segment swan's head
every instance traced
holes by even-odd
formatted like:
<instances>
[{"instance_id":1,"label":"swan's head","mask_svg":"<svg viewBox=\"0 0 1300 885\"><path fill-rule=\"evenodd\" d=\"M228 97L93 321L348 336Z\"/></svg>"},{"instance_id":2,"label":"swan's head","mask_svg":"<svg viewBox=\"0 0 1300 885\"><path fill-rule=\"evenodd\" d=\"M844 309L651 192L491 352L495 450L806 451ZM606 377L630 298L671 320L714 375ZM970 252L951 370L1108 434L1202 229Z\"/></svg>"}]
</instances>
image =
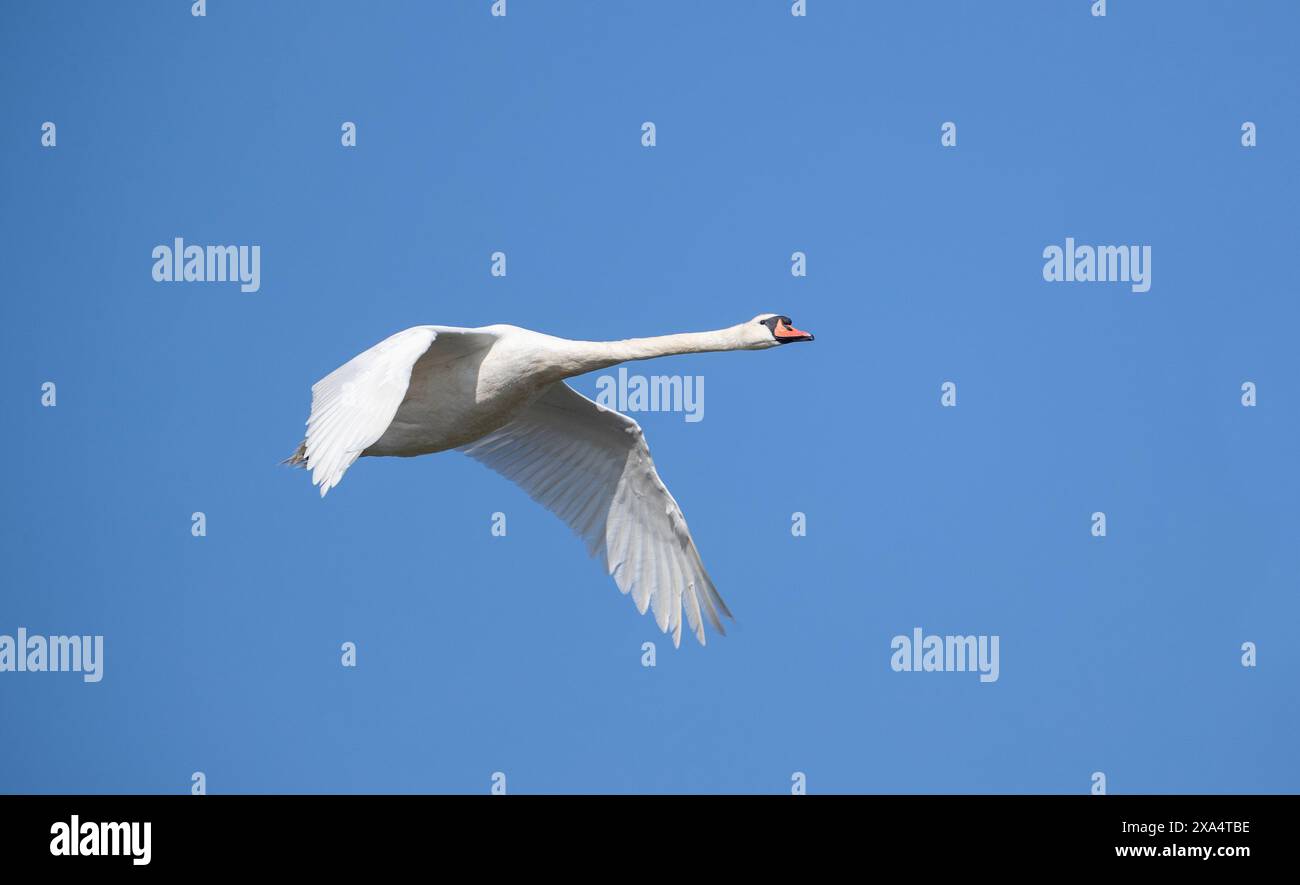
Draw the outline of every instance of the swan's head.
<instances>
[{"instance_id":1,"label":"swan's head","mask_svg":"<svg viewBox=\"0 0 1300 885\"><path fill-rule=\"evenodd\" d=\"M748 323L743 324L745 338L751 348L757 349L770 347L802 341L813 341L814 337L811 333L797 329L788 316L777 314L768 313L758 315Z\"/></svg>"}]
</instances>

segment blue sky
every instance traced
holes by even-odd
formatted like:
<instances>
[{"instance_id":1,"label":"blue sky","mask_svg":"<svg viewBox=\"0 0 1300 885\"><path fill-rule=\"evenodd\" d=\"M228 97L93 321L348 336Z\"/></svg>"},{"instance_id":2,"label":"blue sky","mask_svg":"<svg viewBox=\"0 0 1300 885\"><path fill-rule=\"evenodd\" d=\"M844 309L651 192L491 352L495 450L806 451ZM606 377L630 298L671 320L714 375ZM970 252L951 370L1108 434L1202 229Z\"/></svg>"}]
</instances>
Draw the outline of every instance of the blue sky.
<instances>
[{"instance_id":1,"label":"blue sky","mask_svg":"<svg viewBox=\"0 0 1300 885\"><path fill-rule=\"evenodd\" d=\"M1111 792L1297 792L1300 544L1295 254L1297 64L1295 3L1118 3L1096 19L1088 1L856 3L810 0L806 19L781 1L680 4L510 1L504 20L475 2L279 4L211 0L202 19L185 2L5 4L0 14L0 222L8 289L0 304L0 406L6 415L0 632L103 634L104 680L88 685L74 674L0 673L0 791L184 793L201 770L211 792L484 792L500 770L511 792L786 792L800 770L811 792L1086 792L1100 770ZM300 440L313 380L408 325L511 323L566 337L608 339L728 326L770 310L817 334L814 345L666 359L635 370L706 378L706 419L656 412L636 416L737 624L727 637L674 651L560 523L506 481L461 455L362 460L323 502L302 473L278 466ZM1000 636L1000 677L891 671L891 637L913 630ZM152 281L152 248L173 241L261 245L261 287ZM1043 249L1065 241L1152 246L1152 287L1043 281ZM342 642L358 643L358 667L340 666ZM942 382L958 384L958 406L940 407ZM808 253L807 277L790 275L792 251ZM340 146L341 122L357 123L357 147ZM495 250L508 253L508 276L489 275ZM643 641L658 643L657 667L641 667ZM1258 667L1241 666L1241 643L1257 643ZM957 147L939 145L944 121L958 124ZM1242 122L1257 123L1258 146L1241 146ZM1241 406L1242 382L1257 383L1258 406ZM57 382L57 407L41 407L43 382ZM1107 513L1107 537L1091 536L1092 512ZM42 122L57 123L57 146L41 147ZM207 537L190 535L192 512L207 514ZM807 537L791 536L792 512L807 514ZM657 146L641 147L642 122L657 124ZM508 536L490 534L495 511L507 513Z\"/></svg>"}]
</instances>

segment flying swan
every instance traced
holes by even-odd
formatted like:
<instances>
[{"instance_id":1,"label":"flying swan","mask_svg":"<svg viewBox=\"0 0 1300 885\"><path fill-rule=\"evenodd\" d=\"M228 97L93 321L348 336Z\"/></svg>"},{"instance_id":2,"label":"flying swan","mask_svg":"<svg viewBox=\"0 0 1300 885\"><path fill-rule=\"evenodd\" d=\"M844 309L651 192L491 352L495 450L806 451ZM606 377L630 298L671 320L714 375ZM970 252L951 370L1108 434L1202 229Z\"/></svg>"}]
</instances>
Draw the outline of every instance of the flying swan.
<instances>
[{"instance_id":1,"label":"flying swan","mask_svg":"<svg viewBox=\"0 0 1300 885\"><path fill-rule=\"evenodd\" d=\"M762 314L751 320L722 330L605 342L572 341L505 324L471 328L425 325L402 330L360 354L314 384L306 437L286 463L308 468L323 498L360 456L414 456L457 449L516 483L532 498L560 517L585 541L592 557L603 552L607 568L622 593L631 595L641 615L651 606L661 632L671 631L675 647L680 644L683 606L691 632L704 645L703 616L725 635L720 615L732 616L707 574L680 508L659 477L638 422L578 394L564 379L629 361L686 353L763 349L813 339L783 315Z\"/></svg>"}]
</instances>

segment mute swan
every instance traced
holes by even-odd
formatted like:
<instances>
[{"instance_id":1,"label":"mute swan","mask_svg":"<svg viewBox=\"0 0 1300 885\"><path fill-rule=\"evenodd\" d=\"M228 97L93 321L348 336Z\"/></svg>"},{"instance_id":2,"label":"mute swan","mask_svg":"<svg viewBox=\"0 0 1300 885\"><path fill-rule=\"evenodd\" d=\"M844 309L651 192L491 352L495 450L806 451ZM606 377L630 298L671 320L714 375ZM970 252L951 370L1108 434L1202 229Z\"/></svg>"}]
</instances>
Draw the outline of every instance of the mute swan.
<instances>
[{"instance_id":1,"label":"mute swan","mask_svg":"<svg viewBox=\"0 0 1300 885\"><path fill-rule=\"evenodd\" d=\"M308 468L323 498L360 456L414 456L456 448L519 485L531 497L560 517L585 541L592 556L603 552L607 568L622 593L631 595L641 615L652 605L658 627L680 645L683 606L692 633L705 644L702 612L720 633L725 633L719 615L732 616L706 572L681 510L657 474L639 424L625 415L598 405L569 387L563 379L625 362L686 353L764 349L814 338L782 315L762 314L749 321L721 330L606 342L568 340L509 325L466 328L426 325L403 330L365 351L314 384L305 440L285 463Z\"/></svg>"}]
</instances>

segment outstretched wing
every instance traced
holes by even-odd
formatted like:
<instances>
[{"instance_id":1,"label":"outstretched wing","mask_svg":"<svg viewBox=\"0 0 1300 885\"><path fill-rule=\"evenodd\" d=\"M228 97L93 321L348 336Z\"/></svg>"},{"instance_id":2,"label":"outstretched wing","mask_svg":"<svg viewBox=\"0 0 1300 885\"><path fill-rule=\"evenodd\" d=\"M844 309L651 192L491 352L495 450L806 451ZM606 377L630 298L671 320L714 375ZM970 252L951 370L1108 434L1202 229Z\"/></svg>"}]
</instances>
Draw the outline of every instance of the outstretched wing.
<instances>
[{"instance_id":1,"label":"outstretched wing","mask_svg":"<svg viewBox=\"0 0 1300 885\"><path fill-rule=\"evenodd\" d=\"M290 462L304 464L311 471L313 484L319 485L321 497L339 483L343 475L362 453L385 433L404 399L417 361L432 347L479 346L494 337L480 330L428 325L413 327L397 333L355 357L313 385L311 414L308 419L306 439Z\"/></svg>"},{"instance_id":2,"label":"outstretched wing","mask_svg":"<svg viewBox=\"0 0 1300 885\"><path fill-rule=\"evenodd\" d=\"M592 556L602 552L608 569L622 593L631 595L640 613L652 606L660 630L672 632L675 646L680 643L683 607L692 633L705 644L702 612L720 633L725 633L719 614L732 617L706 572L682 512L657 473L640 426L632 418L600 406L559 381L509 424L460 450L519 485L531 497L563 519L586 542Z\"/></svg>"}]
</instances>

